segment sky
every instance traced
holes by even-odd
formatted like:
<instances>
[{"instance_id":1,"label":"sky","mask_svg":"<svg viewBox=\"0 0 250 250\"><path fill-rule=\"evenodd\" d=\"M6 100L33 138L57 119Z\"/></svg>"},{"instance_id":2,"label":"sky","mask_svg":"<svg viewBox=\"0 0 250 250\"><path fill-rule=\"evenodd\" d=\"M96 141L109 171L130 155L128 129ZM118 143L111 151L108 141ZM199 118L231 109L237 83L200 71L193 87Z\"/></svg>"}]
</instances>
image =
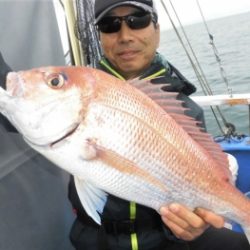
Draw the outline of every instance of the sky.
<instances>
[{"instance_id":1,"label":"sky","mask_svg":"<svg viewBox=\"0 0 250 250\"><path fill-rule=\"evenodd\" d=\"M206 20L209 20L231 15L237 14L249 11L250 13L250 0L167 0L163 0L170 14L174 20L176 24L176 19L174 19L173 10L170 3L174 6L175 10L178 15L180 20L183 25L188 24L199 22L202 22L202 19L197 2L198 1L201 8L204 16ZM161 0L155 0L156 5L158 10L160 24L162 29L167 29L172 28L168 17L161 3Z\"/></svg>"}]
</instances>

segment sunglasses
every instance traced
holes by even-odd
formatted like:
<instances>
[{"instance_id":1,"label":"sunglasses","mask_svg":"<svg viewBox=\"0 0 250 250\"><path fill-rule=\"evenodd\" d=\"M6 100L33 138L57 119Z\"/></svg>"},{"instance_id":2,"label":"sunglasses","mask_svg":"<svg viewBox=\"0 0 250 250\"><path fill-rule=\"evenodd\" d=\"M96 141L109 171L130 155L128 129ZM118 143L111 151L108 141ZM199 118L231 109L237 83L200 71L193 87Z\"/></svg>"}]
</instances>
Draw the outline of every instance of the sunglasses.
<instances>
[{"instance_id":1,"label":"sunglasses","mask_svg":"<svg viewBox=\"0 0 250 250\"><path fill-rule=\"evenodd\" d=\"M102 18L97 24L98 29L102 32L105 33L113 33L117 32L121 29L122 23L122 21L126 21L125 22L129 28L134 30L146 28L150 24L153 19L151 14L146 12L139 12L125 16L107 16Z\"/></svg>"}]
</instances>

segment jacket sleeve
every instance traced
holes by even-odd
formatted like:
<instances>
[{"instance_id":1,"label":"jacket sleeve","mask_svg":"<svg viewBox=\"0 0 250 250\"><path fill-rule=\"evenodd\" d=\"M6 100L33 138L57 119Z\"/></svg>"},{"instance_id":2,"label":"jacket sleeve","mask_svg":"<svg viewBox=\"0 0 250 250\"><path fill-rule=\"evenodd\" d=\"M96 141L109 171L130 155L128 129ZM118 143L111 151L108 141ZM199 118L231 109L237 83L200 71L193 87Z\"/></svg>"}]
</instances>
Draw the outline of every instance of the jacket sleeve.
<instances>
[{"instance_id":1,"label":"jacket sleeve","mask_svg":"<svg viewBox=\"0 0 250 250\"><path fill-rule=\"evenodd\" d=\"M11 69L6 63L3 58L2 54L0 52L0 86L5 89L6 87L6 79L7 75L11 70ZM12 132L16 132L16 130L6 118L0 113L0 124L4 126L7 131Z\"/></svg>"},{"instance_id":2,"label":"jacket sleeve","mask_svg":"<svg viewBox=\"0 0 250 250\"><path fill-rule=\"evenodd\" d=\"M4 88L5 88L6 77L7 75L11 70L11 69L6 63L3 58L2 54L0 52L0 86Z\"/></svg>"}]
</instances>

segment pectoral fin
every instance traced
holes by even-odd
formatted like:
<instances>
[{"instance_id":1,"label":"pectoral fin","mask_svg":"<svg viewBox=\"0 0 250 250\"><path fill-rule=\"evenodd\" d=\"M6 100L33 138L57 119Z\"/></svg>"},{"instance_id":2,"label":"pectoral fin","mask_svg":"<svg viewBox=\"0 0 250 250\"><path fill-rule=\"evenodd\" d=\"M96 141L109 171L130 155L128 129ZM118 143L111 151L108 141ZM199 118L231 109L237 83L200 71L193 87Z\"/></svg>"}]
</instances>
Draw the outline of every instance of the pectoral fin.
<instances>
[{"instance_id":1,"label":"pectoral fin","mask_svg":"<svg viewBox=\"0 0 250 250\"><path fill-rule=\"evenodd\" d=\"M99 189L90 183L81 179L74 177L76 189L80 200L86 212L96 223L101 224L100 214L102 213L107 200L107 193Z\"/></svg>"}]
</instances>

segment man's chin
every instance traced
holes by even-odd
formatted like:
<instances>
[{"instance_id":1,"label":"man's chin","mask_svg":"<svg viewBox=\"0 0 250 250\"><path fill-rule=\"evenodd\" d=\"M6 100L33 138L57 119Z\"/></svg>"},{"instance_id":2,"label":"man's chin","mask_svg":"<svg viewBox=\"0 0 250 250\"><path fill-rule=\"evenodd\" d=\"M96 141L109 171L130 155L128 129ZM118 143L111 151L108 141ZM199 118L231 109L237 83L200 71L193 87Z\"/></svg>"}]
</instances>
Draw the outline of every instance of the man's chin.
<instances>
[{"instance_id":1,"label":"man's chin","mask_svg":"<svg viewBox=\"0 0 250 250\"><path fill-rule=\"evenodd\" d=\"M127 74L133 72L141 71L141 67L138 67L139 63L137 63L134 61L132 62L127 62L122 64L120 68L120 71L125 73Z\"/></svg>"}]
</instances>

